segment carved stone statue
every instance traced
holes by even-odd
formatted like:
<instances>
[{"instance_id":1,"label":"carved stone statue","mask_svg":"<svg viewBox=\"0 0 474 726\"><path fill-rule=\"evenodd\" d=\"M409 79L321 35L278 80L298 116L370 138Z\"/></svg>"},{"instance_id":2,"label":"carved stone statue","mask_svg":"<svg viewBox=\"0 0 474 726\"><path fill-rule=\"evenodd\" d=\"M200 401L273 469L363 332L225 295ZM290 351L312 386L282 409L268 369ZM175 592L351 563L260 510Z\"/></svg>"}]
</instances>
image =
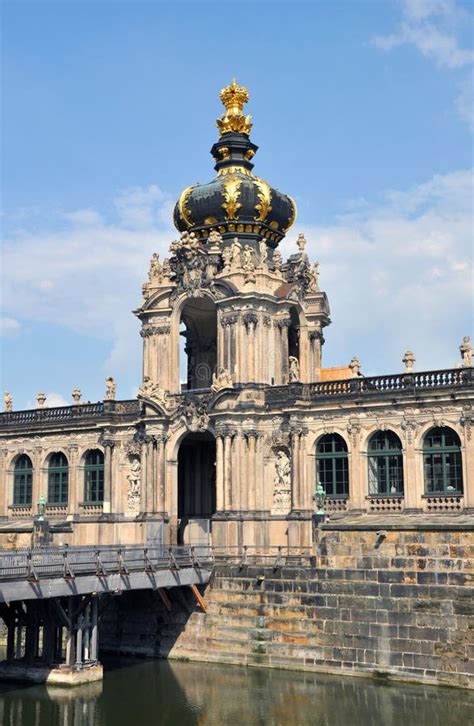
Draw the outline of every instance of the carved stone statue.
<instances>
[{"instance_id":1,"label":"carved stone statue","mask_svg":"<svg viewBox=\"0 0 474 726\"><path fill-rule=\"evenodd\" d=\"M319 262L314 262L311 266L309 273L308 291L313 292L319 292Z\"/></svg>"},{"instance_id":2,"label":"carved stone statue","mask_svg":"<svg viewBox=\"0 0 474 726\"><path fill-rule=\"evenodd\" d=\"M46 401L46 396L43 392L39 392L36 397L37 403L37 407L42 409L45 405Z\"/></svg>"},{"instance_id":3,"label":"carved stone statue","mask_svg":"<svg viewBox=\"0 0 474 726\"><path fill-rule=\"evenodd\" d=\"M151 283L154 280L159 280L162 275L162 266L159 260L159 253L154 253L151 259L149 273L149 279Z\"/></svg>"},{"instance_id":4,"label":"carved stone statue","mask_svg":"<svg viewBox=\"0 0 474 726\"><path fill-rule=\"evenodd\" d=\"M233 257L233 251L231 247L225 247L222 252L223 266L223 272L228 274L231 270L231 268Z\"/></svg>"},{"instance_id":5,"label":"carved stone statue","mask_svg":"<svg viewBox=\"0 0 474 726\"><path fill-rule=\"evenodd\" d=\"M214 374L213 372L211 390L216 391L226 388L232 387L233 385L232 377L228 370L222 366L218 366L217 370Z\"/></svg>"},{"instance_id":6,"label":"carved stone statue","mask_svg":"<svg viewBox=\"0 0 474 726\"><path fill-rule=\"evenodd\" d=\"M242 268L245 273L246 279L248 281L255 280L255 270L254 251L250 245L245 245L242 254Z\"/></svg>"},{"instance_id":7,"label":"carved stone statue","mask_svg":"<svg viewBox=\"0 0 474 726\"><path fill-rule=\"evenodd\" d=\"M12 411L13 403L13 399L11 393L5 390L4 395L4 412L10 412Z\"/></svg>"},{"instance_id":8,"label":"carved stone statue","mask_svg":"<svg viewBox=\"0 0 474 726\"><path fill-rule=\"evenodd\" d=\"M112 376L107 377L105 382L106 384L106 390L104 400L115 400L116 394L116 385L115 381Z\"/></svg>"},{"instance_id":9,"label":"carved stone statue","mask_svg":"<svg viewBox=\"0 0 474 726\"><path fill-rule=\"evenodd\" d=\"M158 403L163 406L166 406L168 402L168 395L166 391L160 388L157 384L153 382L149 376L144 376L143 383L139 389L138 394L141 397L150 399Z\"/></svg>"},{"instance_id":10,"label":"carved stone statue","mask_svg":"<svg viewBox=\"0 0 474 726\"><path fill-rule=\"evenodd\" d=\"M307 243L304 233L300 233L298 236L297 241L297 245L299 250L301 254L303 254Z\"/></svg>"},{"instance_id":11,"label":"carved stone statue","mask_svg":"<svg viewBox=\"0 0 474 726\"><path fill-rule=\"evenodd\" d=\"M268 250L266 238L262 238L262 239L259 243L259 267L262 268L266 266L267 264Z\"/></svg>"},{"instance_id":12,"label":"carved stone statue","mask_svg":"<svg viewBox=\"0 0 474 726\"><path fill-rule=\"evenodd\" d=\"M298 359L294 356L289 356L289 382L298 382L300 378L300 368Z\"/></svg>"},{"instance_id":13,"label":"carved stone statue","mask_svg":"<svg viewBox=\"0 0 474 726\"><path fill-rule=\"evenodd\" d=\"M406 351L402 360L405 366L405 373L412 373L413 371L413 367L416 360L415 355L410 351Z\"/></svg>"},{"instance_id":14,"label":"carved stone statue","mask_svg":"<svg viewBox=\"0 0 474 726\"><path fill-rule=\"evenodd\" d=\"M127 495L127 509L130 514L138 514L140 510L141 486L141 464L138 458L133 458L127 478L129 482L129 487Z\"/></svg>"},{"instance_id":15,"label":"carved stone statue","mask_svg":"<svg viewBox=\"0 0 474 726\"><path fill-rule=\"evenodd\" d=\"M291 507L291 464L287 453L281 449L277 451L275 465L275 472L273 496L273 504L272 513L287 513Z\"/></svg>"},{"instance_id":16,"label":"carved stone statue","mask_svg":"<svg viewBox=\"0 0 474 726\"><path fill-rule=\"evenodd\" d=\"M209 415L207 411L207 406L203 403L197 400L186 398L180 405L179 410L181 422L192 432L199 432L206 431L209 423Z\"/></svg>"},{"instance_id":17,"label":"carved stone statue","mask_svg":"<svg viewBox=\"0 0 474 726\"><path fill-rule=\"evenodd\" d=\"M81 390L79 388L75 388L72 392L73 405L77 405L81 403L80 402L82 394Z\"/></svg>"},{"instance_id":18,"label":"carved stone statue","mask_svg":"<svg viewBox=\"0 0 474 726\"><path fill-rule=\"evenodd\" d=\"M280 251L279 250L275 250L273 254L273 264L275 272L281 272L282 268L282 256Z\"/></svg>"},{"instance_id":19,"label":"carved stone statue","mask_svg":"<svg viewBox=\"0 0 474 726\"><path fill-rule=\"evenodd\" d=\"M241 245L237 237L235 237L231 246L231 266L234 268L240 268L241 264Z\"/></svg>"},{"instance_id":20,"label":"carved stone statue","mask_svg":"<svg viewBox=\"0 0 474 726\"><path fill-rule=\"evenodd\" d=\"M472 367L472 363L473 347L471 341L470 336L466 336L463 338L463 342L459 348L462 358L462 367Z\"/></svg>"},{"instance_id":21,"label":"carved stone statue","mask_svg":"<svg viewBox=\"0 0 474 726\"><path fill-rule=\"evenodd\" d=\"M361 363L357 356L353 356L349 365L350 370L351 369L352 373L352 377L357 378L355 377L360 377L362 376L361 371Z\"/></svg>"},{"instance_id":22,"label":"carved stone statue","mask_svg":"<svg viewBox=\"0 0 474 726\"><path fill-rule=\"evenodd\" d=\"M219 245L222 243L222 236L216 229L212 229L209 234L207 241L210 246Z\"/></svg>"}]
</instances>

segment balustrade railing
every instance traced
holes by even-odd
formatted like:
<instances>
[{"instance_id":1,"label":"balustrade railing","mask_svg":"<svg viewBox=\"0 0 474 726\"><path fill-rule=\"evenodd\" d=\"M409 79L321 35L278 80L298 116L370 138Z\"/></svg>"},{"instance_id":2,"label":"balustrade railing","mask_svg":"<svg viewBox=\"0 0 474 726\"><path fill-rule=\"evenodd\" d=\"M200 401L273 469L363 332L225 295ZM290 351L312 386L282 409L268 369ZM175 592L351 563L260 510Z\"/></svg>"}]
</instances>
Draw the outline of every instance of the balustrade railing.
<instances>
[{"instance_id":1,"label":"balustrade railing","mask_svg":"<svg viewBox=\"0 0 474 726\"><path fill-rule=\"evenodd\" d=\"M141 408L141 403L137 400L127 400L123 401L106 401L58 407L48 407L0 413L0 428L5 427L22 425L26 426L42 424L71 422L83 420L106 418L110 416L139 415Z\"/></svg>"},{"instance_id":2,"label":"balustrade railing","mask_svg":"<svg viewBox=\"0 0 474 726\"><path fill-rule=\"evenodd\" d=\"M304 400L313 400L317 398L348 396L372 395L372 394L404 392L415 394L432 389L459 387L466 387L474 384L474 373L472 368L458 368L414 373L407 373L370 377L363 377L332 381L324 381L306 384L295 384L288 386L275 386L266 389L266 399L268 403L275 403L290 399L300 398Z\"/></svg>"}]
</instances>

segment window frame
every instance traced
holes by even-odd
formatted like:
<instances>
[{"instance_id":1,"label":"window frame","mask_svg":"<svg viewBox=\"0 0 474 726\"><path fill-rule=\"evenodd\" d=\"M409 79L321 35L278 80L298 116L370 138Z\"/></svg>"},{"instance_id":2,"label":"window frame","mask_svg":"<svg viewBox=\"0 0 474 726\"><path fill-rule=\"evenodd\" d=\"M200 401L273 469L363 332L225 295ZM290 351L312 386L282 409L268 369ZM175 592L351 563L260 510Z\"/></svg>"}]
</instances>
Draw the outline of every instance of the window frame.
<instances>
[{"instance_id":1,"label":"window frame","mask_svg":"<svg viewBox=\"0 0 474 726\"><path fill-rule=\"evenodd\" d=\"M21 454L17 459L14 465L13 472L13 495L12 500L13 506L32 506L33 490L33 477L34 469L32 459L26 454ZM19 465L21 461L28 461L30 466L20 467Z\"/></svg>"},{"instance_id":2,"label":"window frame","mask_svg":"<svg viewBox=\"0 0 474 726\"><path fill-rule=\"evenodd\" d=\"M66 455L62 452L55 452L50 455L48 462L47 475L48 484L47 491L47 503L53 505L63 505L68 503L69 497L69 463ZM51 465L55 457L62 457L66 463L61 465ZM51 481L56 476L58 477L58 481ZM57 490L58 496L55 495ZM52 496L52 491L55 494Z\"/></svg>"},{"instance_id":3,"label":"window frame","mask_svg":"<svg viewBox=\"0 0 474 726\"><path fill-rule=\"evenodd\" d=\"M385 431L374 431L369 438L367 446L368 497L404 497L404 471L403 448L400 437L389 429ZM375 444L377 439L383 442L382 448L370 448ZM395 469L395 483L396 491L391 491L393 473ZM390 439L397 444L397 448L390 446Z\"/></svg>"},{"instance_id":4,"label":"window frame","mask_svg":"<svg viewBox=\"0 0 474 726\"><path fill-rule=\"evenodd\" d=\"M463 496L464 492L461 441L456 431L448 426L431 427L424 435L422 451L423 459L423 470L424 496ZM427 439L434 435L438 431L442 441L439 446L427 446ZM441 474L442 488L435 488L438 477L436 471L441 467ZM445 443L447 432L457 443L449 445ZM452 486L453 479L450 475L449 469L454 472L454 478L458 486ZM429 490L429 482L430 478L433 488ZM435 457L440 457L440 462L435 462Z\"/></svg>"},{"instance_id":5,"label":"window frame","mask_svg":"<svg viewBox=\"0 0 474 726\"><path fill-rule=\"evenodd\" d=\"M84 472L83 482L84 486L84 504L102 504L104 500L104 453L99 449L89 449L84 456L84 464L83 468ZM101 463L88 463L88 458L93 454L100 454L102 459Z\"/></svg>"},{"instance_id":6,"label":"window frame","mask_svg":"<svg viewBox=\"0 0 474 726\"><path fill-rule=\"evenodd\" d=\"M341 499L345 499L349 498L349 457L347 444L342 436L336 433L322 435L316 443L316 470L317 482L322 485L328 498ZM320 451L320 446L329 442L331 441L331 451ZM334 447L337 442L342 443L344 448L338 450ZM328 491L327 483L330 478L331 491ZM338 469L338 463L342 462L342 466ZM337 492L338 487L342 489L342 492Z\"/></svg>"}]
</instances>

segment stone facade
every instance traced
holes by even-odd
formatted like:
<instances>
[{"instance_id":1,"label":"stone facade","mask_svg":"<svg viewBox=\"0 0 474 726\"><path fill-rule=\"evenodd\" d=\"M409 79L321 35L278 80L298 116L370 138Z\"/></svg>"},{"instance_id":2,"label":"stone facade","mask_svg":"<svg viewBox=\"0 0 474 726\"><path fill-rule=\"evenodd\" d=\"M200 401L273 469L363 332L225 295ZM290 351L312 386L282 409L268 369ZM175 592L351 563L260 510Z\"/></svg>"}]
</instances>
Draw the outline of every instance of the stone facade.
<instances>
[{"instance_id":1,"label":"stone facade","mask_svg":"<svg viewBox=\"0 0 474 726\"><path fill-rule=\"evenodd\" d=\"M418 528L403 530L392 516L392 530L377 531L377 522L369 523L366 529L328 524L320 531L314 555L284 557L281 566L275 567L274 558L256 558L252 564L242 565L217 564L214 579L203 595L209 612L203 614L189 592L172 591L172 612L166 609L157 594L127 595L117 599L104 617L103 647L114 652L238 664L373 676L378 678L470 687L474 686L473 649L474 610L472 520L459 520L456 529L418 520Z\"/></svg>"},{"instance_id":2,"label":"stone facade","mask_svg":"<svg viewBox=\"0 0 474 726\"><path fill-rule=\"evenodd\" d=\"M15 412L11 392L4 392L4 413L0 415L0 546L28 545L39 496L47 499L46 515L52 520L55 542L78 544L123 542L210 543L220 546L311 545L315 490L320 481L326 493L325 510L331 515L357 512L456 515L474 510L474 384L471 340L466 337L460 347L460 368L416 373L414 353L407 351L403 358L405 373L366 378L356 355L349 364L327 370L322 364L323 330L331 322L328 296L321 290L319 264L308 259L306 237L298 235L294 252L284 261L277 245L295 219L294 202L251 173L256 146L248 139L251 123L242 110L248 92L232 83L221 95L228 111L220 120L221 138L212 148L217 176L211 183L184 190L175 210L175 222L182 235L170 244L170 257L162 261L155 252L135 315L140 319L143 345L143 376L136 401L115 401L116 383L109 375L103 403L81 404L81 391L74 388L72 407L50 408L44 394L38 394L36 410ZM426 452L428 440L435 450Z\"/></svg>"}]
</instances>

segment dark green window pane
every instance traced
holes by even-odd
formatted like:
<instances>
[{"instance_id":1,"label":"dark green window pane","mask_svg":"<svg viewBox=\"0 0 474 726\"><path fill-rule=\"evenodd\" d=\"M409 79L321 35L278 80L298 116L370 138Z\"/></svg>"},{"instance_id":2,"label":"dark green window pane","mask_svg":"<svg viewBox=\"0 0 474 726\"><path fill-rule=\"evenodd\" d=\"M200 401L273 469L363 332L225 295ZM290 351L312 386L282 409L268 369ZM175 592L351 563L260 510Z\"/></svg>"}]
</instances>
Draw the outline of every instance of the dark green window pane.
<instances>
[{"instance_id":1,"label":"dark green window pane","mask_svg":"<svg viewBox=\"0 0 474 726\"><path fill-rule=\"evenodd\" d=\"M423 442L425 490L426 494L461 494L463 490L462 467L460 443L459 437L453 430L446 427L436 427L427 432Z\"/></svg>"},{"instance_id":2,"label":"dark green window pane","mask_svg":"<svg viewBox=\"0 0 474 726\"><path fill-rule=\"evenodd\" d=\"M343 438L337 434L329 434L321 438L318 443L316 451L317 465L317 479L323 487L327 496L334 496L347 497L349 484L347 446Z\"/></svg>"},{"instance_id":3,"label":"dark green window pane","mask_svg":"<svg viewBox=\"0 0 474 726\"><path fill-rule=\"evenodd\" d=\"M403 473L403 460L402 447L399 437L392 431L378 431L369 440L368 453L369 495L373 496L380 495L391 496L402 495L404 490Z\"/></svg>"},{"instance_id":4,"label":"dark green window pane","mask_svg":"<svg viewBox=\"0 0 474 726\"><path fill-rule=\"evenodd\" d=\"M99 503L103 502L104 492L104 458L103 453L99 450L93 450L88 452L85 460L84 473L84 497L86 502L93 503Z\"/></svg>"},{"instance_id":5,"label":"dark green window pane","mask_svg":"<svg viewBox=\"0 0 474 726\"><path fill-rule=\"evenodd\" d=\"M31 460L27 455L21 455L17 461L14 468L13 497L13 505L25 505L27 506L32 504L32 484L33 468Z\"/></svg>"}]
</instances>

